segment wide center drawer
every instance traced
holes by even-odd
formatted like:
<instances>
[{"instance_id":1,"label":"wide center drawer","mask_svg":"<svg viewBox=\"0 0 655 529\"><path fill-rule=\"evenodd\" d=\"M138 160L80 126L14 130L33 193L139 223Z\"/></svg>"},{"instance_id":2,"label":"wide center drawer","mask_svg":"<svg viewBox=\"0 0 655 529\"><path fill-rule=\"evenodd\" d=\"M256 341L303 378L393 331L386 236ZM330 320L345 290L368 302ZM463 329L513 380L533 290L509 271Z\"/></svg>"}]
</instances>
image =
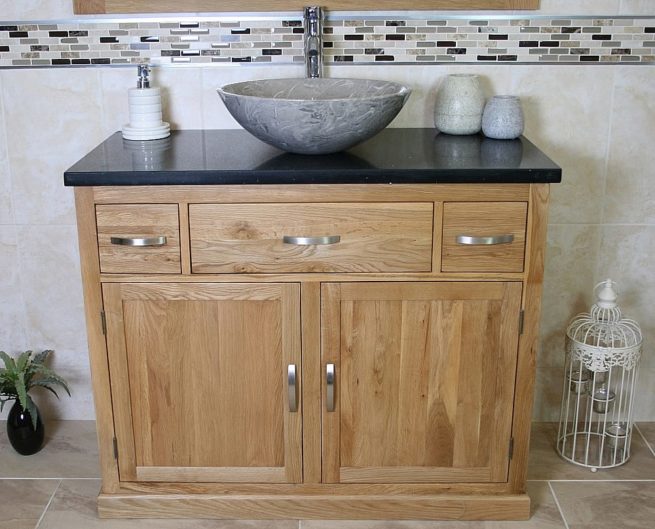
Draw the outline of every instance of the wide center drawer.
<instances>
[{"instance_id":1,"label":"wide center drawer","mask_svg":"<svg viewBox=\"0 0 655 529\"><path fill-rule=\"evenodd\" d=\"M429 272L432 265L433 203L277 203L273 204L189 204L189 217L192 273L357 272Z\"/></svg>"}]
</instances>

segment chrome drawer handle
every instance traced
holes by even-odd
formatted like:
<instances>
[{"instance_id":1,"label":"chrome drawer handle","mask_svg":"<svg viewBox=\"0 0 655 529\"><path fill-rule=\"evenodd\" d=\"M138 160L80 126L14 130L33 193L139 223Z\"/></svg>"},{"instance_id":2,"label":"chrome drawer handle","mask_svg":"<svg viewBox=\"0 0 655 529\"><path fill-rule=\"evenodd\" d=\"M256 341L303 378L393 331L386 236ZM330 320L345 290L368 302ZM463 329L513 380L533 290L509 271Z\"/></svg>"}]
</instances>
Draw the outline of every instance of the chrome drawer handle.
<instances>
[{"instance_id":1,"label":"chrome drawer handle","mask_svg":"<svg viewBox=\"0 0 655 529\"><path fill-rule=\"evenodd\" d=\"M296 365L291 363L288 367L287 377L288 385L289 412L298 412L298 399L297 382Z\"/></svg>"},{"instance_id":2,"label":"chrome drawer handle","mask_svg":"<svg viewBox=\"0 0 655 529\"><path fill-rule=\"evenodd\" d=\"M166 245L167 241L166 236L156 236L158 237L142 238L114 237L111 237L110 240L111 244L138 247L157 247Z\"/></svg>"},{"instance_id":3,"label":"chrome drawer handle","mask_svg":"<svg viewBox=\"0 0 655 529\"><path fill-rule=\"evenodd\" d=\"M308 237L296 236L283 236L283 243L287 244L304 245L328 245L338 243L340 242L340 235L333 235L331 236Z\"/></svg>"},{"instance_id":4,"label":"chrome drawer handle","mask_svg":"<svg viewBox=\"0 0 655 529\"><path fill-rule=\"evenodd\" d=\"M330 363L326 365L326 407L328 412L332 412L335 411L335 365Z\"/></svg>"},{"instance_id":5,"label":"chrome drawer handle","mask_svg":"<svg viewBox=\"0 0 655 529\"><path fill-rule=\"evenodd\" d=\"M512 243L514 240L514 234L504 234L506 235L488 236L476 237L472 236L460 235L456 237L457 244L468 245L494 245Z\"/></svg>"}]
</instances>

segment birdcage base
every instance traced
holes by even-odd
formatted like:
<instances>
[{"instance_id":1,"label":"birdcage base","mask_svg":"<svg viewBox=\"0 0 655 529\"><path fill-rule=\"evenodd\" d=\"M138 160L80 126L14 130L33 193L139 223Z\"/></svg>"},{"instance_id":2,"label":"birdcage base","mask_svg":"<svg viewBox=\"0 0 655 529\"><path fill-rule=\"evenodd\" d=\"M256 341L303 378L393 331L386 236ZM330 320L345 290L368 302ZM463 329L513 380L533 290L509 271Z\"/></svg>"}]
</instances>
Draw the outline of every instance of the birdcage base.
<instances>
[{"instance_id":1,"label":"birdcage base","mask_svg":"<svg viewBox=\"0 0 655 529\"><path fill-rule=\"evenodd\" d=\"M557 444L557 452L564 459L574 464L588 468L595 472L600 469L610 469L624 464L630 459L629 439L623 439L623 446L614 439L608 439L607 435L601 432L587 431L578 431L559 436Z\"/></svg>"}]
</instances>

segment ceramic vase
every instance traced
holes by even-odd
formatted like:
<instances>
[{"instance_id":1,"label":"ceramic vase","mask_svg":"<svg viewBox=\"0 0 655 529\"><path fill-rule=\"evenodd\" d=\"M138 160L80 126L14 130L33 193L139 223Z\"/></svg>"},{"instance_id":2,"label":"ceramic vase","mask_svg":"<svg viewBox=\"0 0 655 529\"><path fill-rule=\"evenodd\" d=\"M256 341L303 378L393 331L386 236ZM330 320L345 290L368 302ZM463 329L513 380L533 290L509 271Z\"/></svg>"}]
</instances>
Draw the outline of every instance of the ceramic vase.
<instances>
[{"instance_id":1,"label":"ceramic vase","mask_svg":"<svg viewBox=\"0 0 655 529\"><path fill-rule=\"evenodd\" d=\"M434 115L436 128L441 132L456 135L466 135L479 133L481 127L481 123L485 100L481 87L478 74L453 74L446 77L436 95Z\"/></svg>"},{"instance_id":2,"label":"ceramic vase","mask_svg":"<svg viewBox=\"0 0 655 529\"><path fill-rule=\"evenodd\" d=\"M482 119L482 130L485 136L494 139L516 139L523 133L524 127L524 119L519 97L514 96L504 95L499 95L491 98L485 107Z\"/></svg>"},{"instance_id":3,"label":"ceramic vase","mask_svg":"<svg viewBox=\"0 0 655 529\"><path fill-rule=\"evenodd\" d=\"M37 414L36 429L34 428L31 415L28 411L23 409L17 399L8 414L6 427L9 440L13 448L21 455L31 455L40 451L43 445L44 437L44 427L37 407Z\"/></svg>"}]
</instances>

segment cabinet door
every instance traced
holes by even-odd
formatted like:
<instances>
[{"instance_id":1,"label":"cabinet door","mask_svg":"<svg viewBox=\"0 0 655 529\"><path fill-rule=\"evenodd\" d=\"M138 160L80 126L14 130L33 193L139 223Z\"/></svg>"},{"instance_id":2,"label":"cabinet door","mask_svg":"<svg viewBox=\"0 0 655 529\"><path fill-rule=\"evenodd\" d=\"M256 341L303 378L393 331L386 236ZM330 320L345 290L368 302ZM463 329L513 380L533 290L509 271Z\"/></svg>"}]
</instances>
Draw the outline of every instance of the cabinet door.
<instances>
[{"instance_id":1,"label":"cabinet door","mask_svg":"<svg viewBox=\"0 0 655 529\"><path fill-rule=\"evenodd\" d=\"M323 481L335 483L501 482L507 481L521 294L521 282L446 282L442 283L347 283L322 285L322 358L324 370L334 364L334 389L328 387L326 372L323 378ZM334 411L330 411L331 390L334 396Z\"/></svg>"},{"instance_id":2,"label":"cabinet door","mask_svg":"<svg viewBox=\"0 0 655 529\"><path fill-rule=\"evenodd\" d=\"M299 411L289 411L294 397L301 394L288 387L289 366L294 366L300 374L300 346L299 285L295 284L103 284L120 479L124 481L207 482L300 482L302 478L301 459L301 419Z\"/></svg>"}]
</instances>

